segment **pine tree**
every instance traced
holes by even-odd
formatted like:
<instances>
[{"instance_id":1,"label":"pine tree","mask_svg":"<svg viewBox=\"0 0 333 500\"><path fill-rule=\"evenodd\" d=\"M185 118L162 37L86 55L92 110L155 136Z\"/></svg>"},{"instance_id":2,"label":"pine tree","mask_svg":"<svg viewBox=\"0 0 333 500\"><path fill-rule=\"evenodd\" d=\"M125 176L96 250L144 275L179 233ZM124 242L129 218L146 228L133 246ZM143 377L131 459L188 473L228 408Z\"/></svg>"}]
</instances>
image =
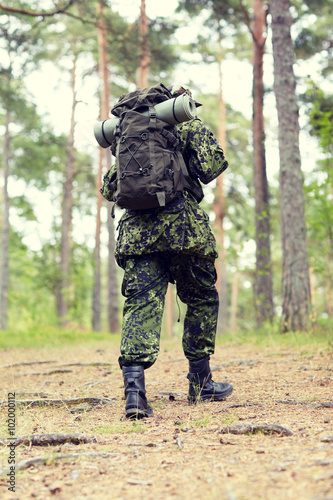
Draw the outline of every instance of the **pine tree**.
<instances>
[{"instance_id":1,"label":"pine tree","mask_svg":"<svg viewBox=\"0 0 333 500\"><path fill-rule=\"evenodd\" d=\"M290 11L290 0L270 0L270 12L272 16L273 49L274 63L274 88L278 113L279 127L280 179L280 206L283 256L282 269L282 331L295 331L305 329L309 326L309 322L311 310L311 301L306 230L304 212L304 204L303 183L299 145L299 132L298 109L295 90L296 86L293 68L294 56L294 51L290 31L292 21Z\"/></svg>"}]
</instances>

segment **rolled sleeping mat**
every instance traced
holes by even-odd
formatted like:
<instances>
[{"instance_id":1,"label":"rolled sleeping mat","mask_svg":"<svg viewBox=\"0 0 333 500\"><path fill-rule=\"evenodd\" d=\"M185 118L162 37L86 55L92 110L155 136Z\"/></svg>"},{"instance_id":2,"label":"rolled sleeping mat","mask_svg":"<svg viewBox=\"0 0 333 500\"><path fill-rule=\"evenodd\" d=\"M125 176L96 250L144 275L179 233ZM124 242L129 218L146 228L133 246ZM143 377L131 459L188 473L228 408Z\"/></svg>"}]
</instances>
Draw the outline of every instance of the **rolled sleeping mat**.
<instances>
[{"instance_id":1,"label":"rolled sleeping mat","mask_svg":"<svg viewBox=\"0 0 333 500\"><path fill-rule=\"evenodd\" d=\"M110 147L113 141L116 127L119 122L119 117L113 116L109 119L105 120L101 122L96 122L94 126L94 132L95 138L98 143L102 148L106 148Z\"/></svg>"},{"instance_id":2,"label":"rolled sleeping mat","mask_svg":"<svg viewBox=\"0 0 333 500\"><path fill-rule=\"evenodd\" d=\"M172 125L176 125L180 123L188 121L196 117L196 107L194 102L189 95L183 94L177 97L160 103L155 105L155 109L157 118L167 123ZM146 111L142 114L148 115L148 111Z\"/></svg>"},{"instance_id":3,"label":"rolled sleeping mat","mask_svg":"<svg viewBox=\"0 0 333 500\"><path fill-rule=\"evenodd\" d=\"M196 107L192 98L188 94L183 94L175 98L164 101L155 105L156 117L161 120L169 124L174 125L194 119L196 116ZM114 139L114 137L116 126L119 122L119 118L110 114L111 118L102 122L96 122L94 128L94 134L97 142L102 148L106 148L110 147ZM147 115L149 114L148 109L141 114Z\"/></svg>"}]
</instances>

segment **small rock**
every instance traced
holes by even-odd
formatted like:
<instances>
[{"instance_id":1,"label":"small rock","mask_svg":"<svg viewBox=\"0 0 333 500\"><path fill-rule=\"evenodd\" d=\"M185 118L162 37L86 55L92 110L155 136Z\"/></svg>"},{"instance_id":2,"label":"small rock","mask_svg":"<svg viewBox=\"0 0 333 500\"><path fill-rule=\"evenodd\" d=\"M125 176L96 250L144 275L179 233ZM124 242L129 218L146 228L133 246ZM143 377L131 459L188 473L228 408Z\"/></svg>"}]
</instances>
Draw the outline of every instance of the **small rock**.
<instances>
[{"instance_id":1,"label":"small rock","mask_svg":"<svg viewBox=\"0 0 333 500\"><path fill-rule=\"evenodd\" d=\"M70 478L75 481L79 478L82 472L81 470L73 470L71 473Z\"/></svg>"},{"instance_id":2,"label":"small rock","mask_svg":"<svg viewBox=\"0 0 333 500\"><path fill-rule=\"evenodd\" d=\"M329 443L333 442L333 435L329 435L331 436L326 436L321 439L321 442L325 442Z\"/></svg>"},{"instance_id":3,"label":"small rock","mask_svg":"<svg viewBox=\"0 0 333 500\"><path fill-rule=\"evenodd\" d=\"M52 495L55 495L61 492L62 488L61 487L59 484L60 483L53 483L49 488L50 491Z\"/></svg>"}]
</instances>

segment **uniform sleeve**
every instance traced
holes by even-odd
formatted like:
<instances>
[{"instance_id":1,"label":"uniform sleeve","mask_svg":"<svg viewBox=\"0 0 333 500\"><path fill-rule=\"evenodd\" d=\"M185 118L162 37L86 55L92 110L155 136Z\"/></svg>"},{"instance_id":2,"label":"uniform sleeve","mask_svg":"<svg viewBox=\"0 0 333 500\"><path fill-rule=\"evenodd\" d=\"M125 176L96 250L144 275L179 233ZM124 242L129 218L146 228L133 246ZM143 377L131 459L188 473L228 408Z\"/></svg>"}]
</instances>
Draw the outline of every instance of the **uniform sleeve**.
<instances>
[{"instance_id":1,"label":"uniform sleeve","mask_svg":"<svg viewBox=\"0 0 333 500\"><path fill-rule=\"evenodd\" d=\"M198 178L205 184L207 184L216 178L228 167L228 163L224 155L223 149L214 135L201 121L198 117L179 126L178 130L180 135L181 148L191 175Z\"/></svg>"},{"instance_id":2,"label":"uniform sleeve","mask_svg":"<svg viewBox=\"0 0 333 500\"><path fill-rule=\"evenodd\" d=\"M117 171L116 164L114 161L114 163L104 176L103 178L102 187L100 191L103 197L108 201L114 201L113 197L115 192L116 192L117 186Z\"/></svg>"}]
</instances>

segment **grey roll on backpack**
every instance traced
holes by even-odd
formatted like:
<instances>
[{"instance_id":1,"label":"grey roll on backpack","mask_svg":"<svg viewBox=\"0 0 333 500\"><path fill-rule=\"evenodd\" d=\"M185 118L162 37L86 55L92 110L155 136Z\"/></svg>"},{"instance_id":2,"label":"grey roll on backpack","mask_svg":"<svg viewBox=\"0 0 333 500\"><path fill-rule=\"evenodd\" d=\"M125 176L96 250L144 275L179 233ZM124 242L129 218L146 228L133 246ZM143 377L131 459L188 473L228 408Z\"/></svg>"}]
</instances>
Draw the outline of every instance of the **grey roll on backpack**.
<instances>
[{"instance_id":1,"label":"grey roll on backpack","mask_svg":"<svg viewBox=\"0 0 333 500\"><path fill-rule=\"evenodd\" d=\"M176 126L156 118L155 105L172 98L170 91L162 84L123 95L110 112L120 120L116 127L115 138L111 145L111 150L116 159L116 173L111 168L104 178L101 194L109 201L113 201L121 208L136 210L163 207L180 196L185 188L193 189L193 182L189 175L181 152L178 148L179 142Z\"/></svg>"}]
</instances>

